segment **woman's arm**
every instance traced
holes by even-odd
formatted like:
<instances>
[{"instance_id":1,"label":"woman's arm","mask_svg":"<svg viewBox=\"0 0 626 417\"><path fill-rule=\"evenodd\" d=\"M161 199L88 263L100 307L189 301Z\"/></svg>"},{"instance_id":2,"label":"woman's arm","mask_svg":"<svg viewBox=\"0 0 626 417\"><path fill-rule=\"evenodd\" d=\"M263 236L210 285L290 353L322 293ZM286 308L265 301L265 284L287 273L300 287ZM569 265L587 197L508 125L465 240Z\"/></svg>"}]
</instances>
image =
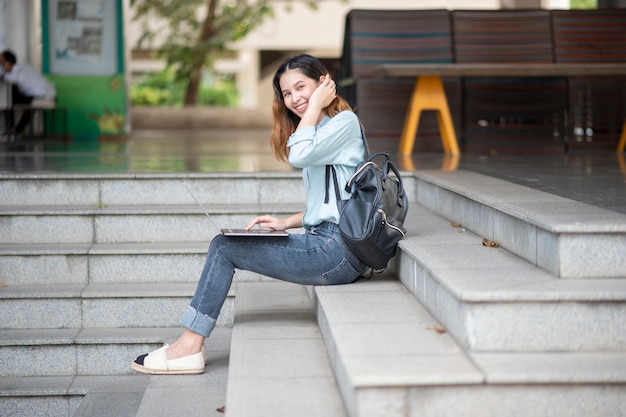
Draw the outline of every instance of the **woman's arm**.
<instances>
[{"instance_id":1,"label":"woman's arm","mask_svg":"<svg viewBox=\"0 0 626 417\"><path fill-rule=\"evenodd\" d=\"M249 230L257 224L263 228L268 228L276 230L288 230L286 229L301 227L304 214L304 212L301 212L288 217L280 219L273 216L267 215L259 216L251 220L246 227L246 230Z\"/></svg>"}]
</instances>

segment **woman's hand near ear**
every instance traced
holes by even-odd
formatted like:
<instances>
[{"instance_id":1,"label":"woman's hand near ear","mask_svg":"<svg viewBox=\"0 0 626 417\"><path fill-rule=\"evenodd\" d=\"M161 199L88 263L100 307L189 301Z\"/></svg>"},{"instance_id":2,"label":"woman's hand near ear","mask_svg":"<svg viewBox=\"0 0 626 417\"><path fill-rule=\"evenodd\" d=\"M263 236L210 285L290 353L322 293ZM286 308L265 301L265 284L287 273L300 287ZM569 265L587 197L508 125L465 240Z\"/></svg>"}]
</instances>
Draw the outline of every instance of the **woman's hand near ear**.
<instances>
[{"instance_id":1,"label":"woman's hand near ear","mask_svg":"<svg viewBox=\"0 0 626 417\"><path fill-rule=\"evenodd\" d=\"M336 98L336 85L334 81L330 76L330 74L327 74L320 77L320 81L317 88L313 93L309 99L309 104L313 103L320 106L320 109L323 109L329 106L332 101Z\"/></svg>"}]
</instances>

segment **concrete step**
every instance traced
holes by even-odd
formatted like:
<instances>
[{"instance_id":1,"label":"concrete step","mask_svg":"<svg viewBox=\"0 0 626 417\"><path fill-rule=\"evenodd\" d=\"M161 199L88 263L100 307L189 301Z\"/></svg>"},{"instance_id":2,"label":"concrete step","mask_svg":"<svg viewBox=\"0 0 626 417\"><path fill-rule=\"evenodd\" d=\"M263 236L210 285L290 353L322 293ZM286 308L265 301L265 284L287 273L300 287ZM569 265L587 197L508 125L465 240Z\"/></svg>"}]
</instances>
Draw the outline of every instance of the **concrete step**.
<instances>
[{"instance_id":1,"label":"concrete step","mask_svg":"<svg viewBox=\"0 0 626 417\"><path fill-rule=\"evenodd\" d=\"M228 380L226 412L229 417L253 417L265 415L290 417L294 416L309 417L342 417L346 415L305 287L282 282L237 284L237 310L233 333Z\"/></svg>"},{"instance_id":2,"label":"concrete step","mask_svg":"<svg viewBox=\"0 0 626 417\"><path fill-rule=\"evenodd\" d=\"M3 319L0 327L6 330L84 328L108 328L115 327L124 328L177 326L195 291L196 283L142 283L138 284L37 285L12 285L0 289L0 315ZM231 290L218 319L218 325L231 325L233 318L234 292Z\"/></svg>"},{"instance_id":3,"label":"concrete step","mask_svg":"<svg viewBox=\"0 0 626 417\"><path fill-rule=\"evenodd\" d=\"M194 204L193 200L182 185L183 180L202 204L212 204L229 205L235 204L258 205L302 204L306 201L300 172L288 173L262 173L152 174L49 174L42 173L32 174L0 174L0 193L3 197L3 206L76 206L100 208L108 206L141 205L181 205Z\"/></svg>"},{"instance_id":4,"label":"concrete step","mask_svg":"<svg viewBox=\"0 0 626 417\"><path fill-rule=\"evenodd\" d=\"M40 284L44 285L57 284L77 284L150 283L197 282L204 264L209 242L200 242L135 243L123 244L56 244L52 243L36 244L0 244L0 282L9 285Z\"/></svg>"},{"instance_id":5,"label":"concrete step","mask_svg":"<svg viewBox=\"0 0 626 417\"><path fill-rule=\"evenodd\" d=\"M0 244L30 244L53 243L57 244L98 243L112 244L119 243L200 242L208 242L219 232L197 205L176 206L172 205L137 205L133 206L109 206L98 208L82 206L54 206L42 207L22 206L4 207L0 209ZM214 222L221 228L243 228L251 218L260 214L288 215L303 209L302 205L263 206L239 204L237 205L214 205L206 207Z\"/></svg>"},{"instance_id":6,"label":"concrete step","mask_svg":"<svg viewBox=\"0 0 626 417\"><path fill-rule=\"evenodd\" d=\"M147 375L122 375L120 376L57 376L15 377L3 376L0 380L0 414L4 417L23 417L78 416L78 411L85 396L91 392L99 394L105 392L118 395L113 402L109 400L100 414L91 413L89 417L120 416L134 416L138 408L149 380ZM85 417L89 414L81 414Z\"/></svg>"},{"instance_id":7,"label":"concrete step","mask_svg":"<svg viewBox=\"0 0 626 417\"><path fill-rule=\"evenodd\" d=\"M177 326L167 327L124 328L117 327L101 328L28 329L24 330L0 330L0 351L5 360L1 372L2 377L55 376L130 375L134 373L129 366L132 360L139 355L157 349L165 343L175 339L181 333L181 328Z\"/></svg>"},{"instance_id":8,"label":"concrete step","mask_svg":"<svg viewBox=\"0 0 626 417\"><path fill-rule=\"evenodd\" d=\"M205 345L210 359L203 375L167 376L152 376L136 373L124 375L17 376L1 376L0 381L0 414L4 417L18 417L27 416L38 417L61 416L86 417L134 416L167 417L180 413L188 417L217 417L223 415L216 410L225 403L229 352L232 329L224 327L217 327ZM126 341L133 352L99 352L103 354L109 354L113 365L123 367L125 372L129 369L129 362L147 349L160 346L164 341L170 342L180 334L180 329L156 328L138 330L130 329L126 332L111 328L106 336L101 336L100 341L106 338ZM93 351L86 359L107 369L111 366ZM82 350L80 341L90 339L87 334L75 338L78 351ZM86 357L78 352L78 357Z\"/></svg>"},{"instance_id":9,"label":"concrete step","mask_svg":"<svg viewBox=\"0 0 626 417\"><path fill-rule=\"evenodd\" d=\"M403 417L407 416L440 417L465 416L472 417L495 416L610 416L623 415L625 411L623 399L626 394L626 352L477 353L465 351L445 329L445 325L431 316L398 280L391 276L378 277L343 286L314 287L312 291L319 324L347 412L350 417Z\"/></svg>"},{"instance_id":10,"label":"concrete step","mask_svg":"<svg viewBox=\"0 0 626 417\"><path fill-rule=\"evenodd\" d=\"M408 236L400 242L400 251L394 262L395 274L465 350L476 352L626 351L626 332L618 331L626 321L626 276L608 279L560 279L501 247L483 246L483 238L462 227L453 227L449 221L418 205L412 205L408 220L412 226Z\"/></svg>"},{"instance_id":11,"label":"concrete step","mask_svg":"<svg viewBox=\"0 0 626 417\"><path fill-rule=\"evenodd\" d=\"M299 175L295 173L229 174L180 174L58 175L2 175L0 183L0 192L5 198L0 225L2 240L9 244L41 242L118 242L206 240L208 224L180 182L186 181L205 205L244 205L254 212L254 207L281 207L286 204L301 208L304 198ZM608 278L626 275L626 216L479 174L460 171L418 171L404 176L405 184L411 202L418 201L426 207L501 246L556 276L564 278ZM75 206L75 211L65 212L57 207ZM157 206L171 206L169 212ZM134 212L126 206L138 206Z\"/></svg>"},{"instance_id":12,"label":"concrete step","mask_svg":"<svg viewBox=\"0 0 626 417\"><path fill-rule=\"evenodd\" d=\"M484 238L496 242L503 248L560 278L609 278L626 276L626 215L606 210L476 173L460 170L456 171L417 171L417 199L422 205Z\"/></svg>"},{"instance_id":13,"label":"concrete step","mask_svg":"<svg viewBox=\"0 0 626 417\"><path fill-rule=\"evenodd\" d=\"M187 417L221 417L225 415L217 410L225 405L232 333L233 328L216 327L205 344L209 359L203 375L181 375L151 376L140 406L136 414L131 414L137 417L169 417L179 415ZM107 417L111 414L103 414L84 413L74 417Z\"/></svg>"},{"instance_id":14,"label":"concrete step","mask_svg":"<svg viewBox=\"0 0 626 417\"><path fill-rule=\"evenodd\" d=\"M203 267L210 241L202 242L121 243L107 244L74 243L70 244L47 243L39 244L0 244L0 282L6 285L61 284L130 284L154 282L158 283L197 282ZM258 281L264 279L261 275L246 271L236 270L234 279L242 281Z\"/></svg>"},{"instance_id":15,"label":"concrete step","mask_svg":"<svg viewBox=\"0 0 626 417\"><path fill-rule=\"evenodd\" d=\"M206 254L210 242L197 242L134 243L118 244L0 244L0 282L6 285L63 284L74 284L155 283L164 283L197 282L205 262ZM237 270L234 277L235 281L258 281L264 278L258 274Z\"/></svg>"}]
</instances>

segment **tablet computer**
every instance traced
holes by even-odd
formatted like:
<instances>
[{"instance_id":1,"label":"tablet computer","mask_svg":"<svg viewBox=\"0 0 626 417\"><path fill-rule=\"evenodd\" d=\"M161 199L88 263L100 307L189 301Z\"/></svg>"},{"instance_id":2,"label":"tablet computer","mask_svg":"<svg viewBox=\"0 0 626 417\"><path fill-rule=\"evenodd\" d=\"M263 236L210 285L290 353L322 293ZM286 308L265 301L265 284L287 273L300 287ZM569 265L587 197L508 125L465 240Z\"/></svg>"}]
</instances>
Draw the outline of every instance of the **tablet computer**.
<instances>
[{"instance_id":1,"label":"tablet computer","mask_svg":"<svg viewBox=\"0 0 626 417\"><path fill-rule=\"evenodd\" d=\"M261 229L253 229L249 230L241 229L221 229L221 233L226 236L245 236L249 237L253 236L260 237L284 237L289 236L289 233L283 230Z\"/></svg>"}]
</instances>

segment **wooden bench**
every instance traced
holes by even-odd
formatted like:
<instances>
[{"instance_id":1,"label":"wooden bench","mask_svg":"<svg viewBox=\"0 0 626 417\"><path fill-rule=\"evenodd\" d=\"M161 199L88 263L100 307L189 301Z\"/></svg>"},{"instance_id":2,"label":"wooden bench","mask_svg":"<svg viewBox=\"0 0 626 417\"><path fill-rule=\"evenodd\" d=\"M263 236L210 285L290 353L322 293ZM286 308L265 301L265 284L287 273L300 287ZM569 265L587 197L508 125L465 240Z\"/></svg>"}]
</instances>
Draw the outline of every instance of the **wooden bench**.
<instances>
[{"instance_id":1,"label":"wooden bench","mask_svg":"<svg viewBox=\"0 0 626 417\"><path fill-rule=\"evenodd\" d=\"M375 73L376 66L385 63L453 63L451 29L449 11L442 9L433 10L351 10L346 17L343 53L339 67L334 76L338 83L340 94L348 99L363 121L369 138L376 138L394 140L400 135L405 114L414 81L404 78L382 77ZM436 151L440 150L437 120L431 113L422 120L422 128L418 134L420 138L420 151ZM454 97L458 96L458 80L446 80L444 87L448 95ZM455 105L456 99L452 105L456 115L460 113Z\"/></svg>"},{"instance_id":2,"label":"wooden bench","mask_svg":"<svg viewBox=\"0 0 626 417\"><path fill-rule=\"evenodd\" d=\"M587 76L604 76L620 74L626 74L626 63L608 64L576 64L572 63L560 64L556 63L546 64L526 64L522 66L514 63L508 64L443 64L435 65L413 64L384 64L379 66L378 73L384 76L417 78L412 96L412 100L407 115L407 119L400 143L399 152L404 155L412 153L415 134L421 111L427 109L435 110L442 115L451 112L446 106L446 94L440 82L431 82L442 77L509 77L513 76L526 77ZM458 150L456 135L448 123L440 123L439 127L442 132L442 140L450 142L443 147L451 154L455 154L454 149ZM428 87L424 87L423 79L429 80Z\"/></svg>"},{"instance_id":3,"label":"wooden bench","mask_svg":"<svg viewBox=\"0 0 626 417\"><path fill-rule=\"evenodd\" d=\"M564 78L517 76L509 73L497 77L473 76L462 76L462 125L464 151L475 153L486 153L506 148L508 152L561 153L563 148L561 138L564 128L564 112L567 100L567 84ZM455 63L459 64L474 63L484 64L513 63L521 65L553 62L551 35L550 14L549 10L456 10L451 12Z\"/></svg>"},{"instance_id":4,"label":"wooden bench","mask_svg":"<svg viewBox=\"0 0 626 417\"><path fill-rule=\"evenodd\" d=\"M623 152L626 133L622 127L626 110L626 73L599 76L580 74L568 78L569 101L568 105L570 125L568 143L569 149L584 149L588 148L610 150L615 146L615 132L623 131L617 150ZM554 57L556 63L626 63L626 9L597 10L555 10L551 13L553 33Z\"/></svg>"},{"instance_id":5,"label":"wooden bench","mask_svg":"<svg viewBox=\"0 0 626 417\"><path fill-rule=\"evenodd\" d=\"M14 104L11 109L18 112L32 111L32 118L27 129L28 131L26 134L29 139L43 139L58 138L67 139L68 133L67 108L58 106L55 102L44 100L33 100L32 104ZM41 126L37 126L38 122L41 122Z\"/></svg>"},{"instance_id":6,"label":"wooden bench","mask_svg":"<svg viewBox=\"0 0 626 417\"><path fill-rule=\"evenodd\" d=\"M620 53L626 48L626 9L615 11L592 11L588 12L535 10L437 11L438 19L450 22L441 26L440 36L449 36L449 44L453 46L451 59L441 62L417 61L409 51L405 60L377 51L381 47L396 51L394 38L401 38L399 30L411 24L404 19L415 19L417 15L435 17L433 10L395 11L395 18L403 17L401 24L394 25L391 11L370 11L369 22L363 20L365 11L351 11L346 21L342 80L349 80L355 88L354 103L372 138L372 124L394 124L403 127L399 150L400 154L411 155L417 140L422 140L420 125L425 123L422 111L431 109L436 116L444 152L455 155L460 152L455 130L463 131L465 148L484 151L491 146L514 146L517 151L528 149L554 149L559 152L566 151L573 127L569 122L574 104L571 93L575 80L586 78L605 84L626 75ZM558 60L557 48L565 51L571 48L571 27L566 28L558 39L558 25L571 24L572 18L578 22L580 31L589 31L589 24L599 35L588 38L578 35L579 42L589 42L591 50L611 50L602 62L589 55L579 62ZM610 127L613 143L626 114L626 106L614 105L612 120L619 120L619 128ZM608 114L606 102L612 105L616 97L604 98L600 104L593 100L590 108L599 108L598 119ZM397 117L398 108L390 105L394 99L408 108L404 122L394 121L392 113ZM372 27L362 44L351 40L361 33L354 29L362 26L362 30ZM412 81L411 97L406 100L406 92L399 93L401 81ZM359 60L368 64L367 70L360 73L354 69ZM623 150L626 140L623 133L617 146ZM460 87L451 92L448 84L452 80ZM416 29L411 29L406 36L415 36ZM564 45L559 46L559 40L569 37ZM413 47L405 42L399 50ZM486 147L474 142L488 140ZM515 134L517 138L514 144L509 138ZM387 27L387 33L376 28ZM626 88L626 82L622 82L619 88ZM378 89L377 94L366 94ZM415 20L412 26L421 26ZM533 141L534 136L544 139ZM385 41L375 40L381 36Z\"/></svg>"}]
</instances>

